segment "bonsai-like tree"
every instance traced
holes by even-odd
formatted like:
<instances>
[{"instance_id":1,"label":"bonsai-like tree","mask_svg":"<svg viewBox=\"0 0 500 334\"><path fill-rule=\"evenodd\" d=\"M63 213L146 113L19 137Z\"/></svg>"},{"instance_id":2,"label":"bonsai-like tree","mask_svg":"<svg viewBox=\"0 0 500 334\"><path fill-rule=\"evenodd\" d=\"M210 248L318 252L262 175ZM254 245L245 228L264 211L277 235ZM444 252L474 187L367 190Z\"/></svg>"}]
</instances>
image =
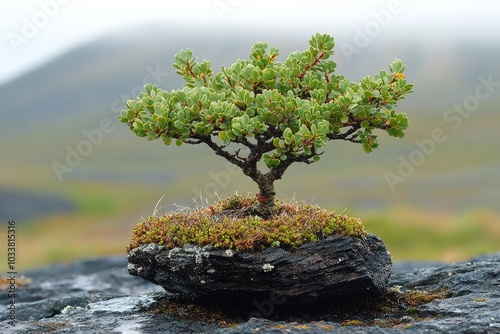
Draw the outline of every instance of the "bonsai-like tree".
<instances>
[{"instance_id":1,"label":"bonsai-like tree","mask_svg":"<svg viewBox=\"0 0 500 334\"><path fill-rule=\"evenodd\" d=\"M402 138L409 123L406 114L396 111L397 102L412 91L412 84L407 84L404 74L405 66L398 58L389 65L389 72L383 71L371 77L365 77L358 82L350 82L344 75L333 74L337 64L329 59L333 52L334 42L332 37L326 34L316 34L310 40L308 49L301 52L293 52L282 62L277 61L279 50L264 43L254 43L249 60L237 60L230 68L223 67L220 73L214 75L209 61L197 62L190 49L180 51L175 57L174 66L187 83L182 90L164 91L151 84L147 84L136 100L129 100L119 116L121 122L127 123L134 133L149 140L160 139L168 146L175 140L176 145L189 144L205 144L217 154L237 166L258 185L260 208L256 211L264 218L272 212L275 194L274 182L280 179L291 164L297 162L309 164L318 161L322 153L321 149L329 140L342 140L361 144L365 152L370 152L378 146L377 136L372 131L376 129L384 130L391 136Z\"/></svg>"}]
</instances>

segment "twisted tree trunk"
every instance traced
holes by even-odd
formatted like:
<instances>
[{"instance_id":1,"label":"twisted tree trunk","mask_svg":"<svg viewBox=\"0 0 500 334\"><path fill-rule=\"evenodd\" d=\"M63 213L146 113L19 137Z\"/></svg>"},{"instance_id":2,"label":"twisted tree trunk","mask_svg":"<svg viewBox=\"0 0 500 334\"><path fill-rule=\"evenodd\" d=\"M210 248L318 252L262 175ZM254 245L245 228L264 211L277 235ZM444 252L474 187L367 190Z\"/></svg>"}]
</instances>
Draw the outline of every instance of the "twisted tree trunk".
<instances>
[{"instance_id":1,"label":"twisted tree trunk","mask_svg":"<svg viewBox=\"0 0 500 334\"><path fill-rule=\"evenodd\" d=\"M273 213L275 196L276 194L274 188L274 180L269 173L263 175L261 174L254 180L257 184L259 189L259 193L257 196L260 204L258 210L259 215L264 218L268 218Z\"/></svg>"}]
</instances>

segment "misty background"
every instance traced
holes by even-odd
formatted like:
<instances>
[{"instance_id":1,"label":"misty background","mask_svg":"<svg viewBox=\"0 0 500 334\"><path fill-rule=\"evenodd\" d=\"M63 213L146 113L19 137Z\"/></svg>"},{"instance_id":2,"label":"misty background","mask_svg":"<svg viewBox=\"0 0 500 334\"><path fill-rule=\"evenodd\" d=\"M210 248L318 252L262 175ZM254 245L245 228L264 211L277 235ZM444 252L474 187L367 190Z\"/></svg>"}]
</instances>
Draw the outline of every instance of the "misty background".
<instances>
[{"instance_id":1,"label":"misty background","mask_svg":"<svg viewBox=\"0 0 500 334\"><path fill-rule=\"evenodd\" d=\"M180 1L166 4L157 0L135 3L85 1L23 1L1 5L0 78L0 229L0 241L5 242L7 220L16 220L19 266L23 268L105 254L124 254L133 226L157 207L166 212L207 200L212 202L222 195L257 193L255 184L206 147L185 145L169 147L137 137L117 118L127 99L135 97L147 81L167 90L182 88L183 82L172 66L174 56L180 49L191 48L199 60L209 59L215 72L239 58L247 58L253 43L261 40L280 49L280 62L291 52L308 48L308 40L316 31L334 36L336 71L355 81L383 70L397 57L407 65L406 79L414 84L414 92L399 104L399 111L407 112L411 123L404 139L396 139L379 132L380 147L369 154L353 143L329 142L320 161L312 165L293 165L276 185L278 197L285 200L293 198L361 217L369 231L383 237L395 259L454 261L500 249L500 160L499 156L500 48L499 4L492 1L461 2L401 1L359 1L353 4L341 1Z\"/></svg>"}]
</instances>

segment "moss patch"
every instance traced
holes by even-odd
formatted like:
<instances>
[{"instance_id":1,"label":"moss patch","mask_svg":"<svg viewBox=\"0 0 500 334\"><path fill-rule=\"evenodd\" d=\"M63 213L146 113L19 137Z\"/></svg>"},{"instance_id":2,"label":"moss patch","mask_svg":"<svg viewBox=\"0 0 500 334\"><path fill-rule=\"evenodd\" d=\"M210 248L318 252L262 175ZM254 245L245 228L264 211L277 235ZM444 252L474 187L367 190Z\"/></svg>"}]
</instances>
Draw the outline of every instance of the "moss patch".
<instances>
[{"instance_id":1,"label":"moss patch","mask_svg":"<svg viewBox=\"0 0 500 334\"><path fill-rule=\"evenodd\" d=\"M15 282L13 282L15 287L18 288L25 286L32 283L34 281L30 278L28 278L23 275L19 276L21 277L16 277ZM9 277L1 275L0 276L0 291L8 290L11 287L12 283Z\"/></svg>"},{"instance_id":2,"label":"moss patch","mask_svg":"<svg viewBox=\"0 0 500 334\"><path fill-rule=\"evenodd\" d=\"M36 334L44 334L62 330L70 328L70 324L66 322L51 322L43 323L39 321L33 321L33 323L37 325L40 329L40 331L37 331L33 333Z\"/></svg>"},{"instance_id":3,"label":"moss patch","mask_svg":"<svg viewBox=\"0 0 500 334\"><path fill-rule=\"evenodd\" d=\"M228 315L223 311L217 308L210 306L181 302L176 302L172 301L167 298L161 298L152 308L148 310L148 313L157 314L166 314L181 317L179 318L188 319L194 321L202 321L208 323L215 323L219 326L224 328L236 326L240 321Z\"/></svg>"},{"instance_id":4,"label":"moss patch","mask_svg":"<svg viewBox=\"0 0 500 334\"><path fill-rule=\"evenodd\" d=\"M447 288L432 291L410 290L402 291L397 287L392 287L382 296L376 299L368 300L363 301L355 305L349 305L342 315L338 313L334 316L345 319L341 323L342 326L372 326L376 325L381 327L398 328L402 329L410 326L414 321L425 321L430 318L421 315L418 306L426 304L438 299L445 299L451 296Z\"/></svg>"},{"instance_id":5,"label":"moss patch","mask_svg":"<svg viewBox=\"0 0 500 334\"><path fill-rule=\"evenodd\" d=\"M211 245L217 248L245 251L261 250L269 246L292 247L297 247L307 242L314 242L332 235L339 235L349 237L364 237L366 232L360 219L343 215L305 203L284 203L276 200L273 213L267 220L256 215L258 204L257 198L239 196L235 195L222 200L211 206L168 214L161 216L151 216L143 220L134 227L131 241L127 248L127 252L143 244L156 243L169 247L181 247L185 244L194 244L202 246Z\"/></svg>"}]
</instances>

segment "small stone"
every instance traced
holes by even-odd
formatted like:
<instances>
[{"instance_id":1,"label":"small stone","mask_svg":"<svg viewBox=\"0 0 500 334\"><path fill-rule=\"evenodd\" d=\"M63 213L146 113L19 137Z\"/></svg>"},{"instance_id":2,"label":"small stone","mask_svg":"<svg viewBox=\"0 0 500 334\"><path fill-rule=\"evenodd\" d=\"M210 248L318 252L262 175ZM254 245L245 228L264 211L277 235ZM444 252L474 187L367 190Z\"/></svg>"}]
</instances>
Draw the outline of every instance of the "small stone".
<instances>
[{"instance_id":1,"label":"small stone","mask_svg":"<svg viewBox=\"0 0 500 334\"><path fill-rule=\"evenodd\" d=\"M267 263L263 265L262 268L264 272L268 272L273 271L271 270L275 267L274 266L268 263Z\"/></svg>"},{"instance_id":2,"label":"small stone","mask_svg":"<svg viewBox=\"0 0 500 334\"><path fill-rule=\"evenodd\" d=\"M69 312L73 307L69 305L65 307L61 310L62 315L63 314L65 314Z\"/></svg>"},{"instance_id":3,"label":"small stone","mask_svg":"<svg viewBox=\"0 0 500 334\"><path fill-rule=\"evenodd\" d=\"M410 323L414 321L414 319L412 317L408 316L404 316L402 317L401 317L400 321L403 323Z\"/></svg>"},{"instance_id":4,"label":"small stone","mask_svg":"<svg viewBox=\"0 0 500 334\"><path fill-rule=\"evenodd\" d=\"M196 255L195 253L195 261L197 264L201 264L202 262L202 255L201 253L197 253Z\"/></svg>"}]
</instances>

